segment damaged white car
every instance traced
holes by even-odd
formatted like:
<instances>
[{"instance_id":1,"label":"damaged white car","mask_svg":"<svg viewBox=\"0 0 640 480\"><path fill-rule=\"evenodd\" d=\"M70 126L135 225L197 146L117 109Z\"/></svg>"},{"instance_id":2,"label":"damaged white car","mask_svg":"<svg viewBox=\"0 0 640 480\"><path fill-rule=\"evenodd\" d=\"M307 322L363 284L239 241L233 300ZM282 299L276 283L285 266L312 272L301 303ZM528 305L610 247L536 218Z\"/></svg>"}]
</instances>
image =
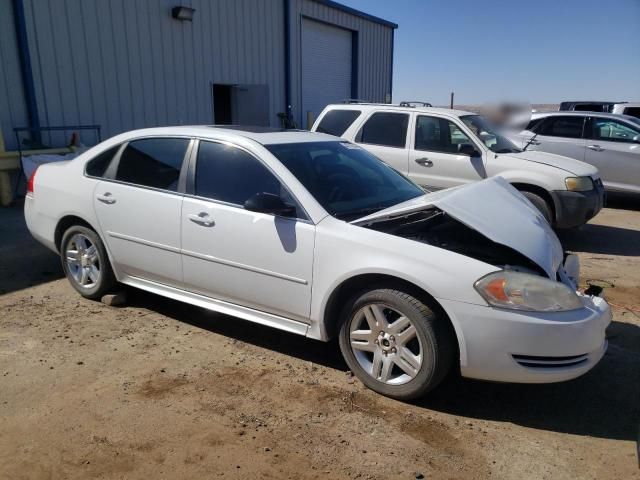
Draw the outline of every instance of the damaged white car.
<instances>
[{"instance_id":1,"label":"damaged white car","mask_svg":"<svg viewBox=\"0 0 640 480\"><path fill-rule=\"evenodd\" d=\"M348 367L372 390L400 399L417 398L436 386L451 370L459 370L463 376L498 381L538 383L569 380L595 367L607 348L604 332L612 317L605 300L577 292L577 258L565 257L558 239L538 211L501 177L427 195L419 187L361 148L331 136L306 132L202 127L173 127L134 131L111 138L70 161L41 166L29 180L25 211L28 228L37 239L61 255L62 265L72 286L86 298L99 298L119 282L229 315L217 321L230 322L236 317L325 341L337 336Z\"/></svg>"}]
</instances>

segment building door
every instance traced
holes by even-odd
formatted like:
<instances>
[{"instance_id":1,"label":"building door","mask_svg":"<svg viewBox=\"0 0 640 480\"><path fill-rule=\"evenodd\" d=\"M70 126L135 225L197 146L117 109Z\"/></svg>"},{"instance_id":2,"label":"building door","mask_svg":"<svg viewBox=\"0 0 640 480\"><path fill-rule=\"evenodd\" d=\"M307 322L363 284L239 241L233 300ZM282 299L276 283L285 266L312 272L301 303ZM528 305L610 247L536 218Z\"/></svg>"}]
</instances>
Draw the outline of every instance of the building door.
<instances>
[{"instance_id":1,"label":"building door","mask_svg":"<svg viewBox=\"0 0 640 480\"><path fill-rule=\"evenodd\" d=\"M218 125L268 126L270 126L269 101L269 90L268 85L256 84L230 85L231 84L212 84L214 123Z\"/></svg>"},{"instance_id":2,"label":"building door","mask_svg":"<svg viewBox=\"0 0 640 480\"><path fill-rule=\"evenodd\" d=\"M312 112L313 120L317 117L326 105L342 101L351 97L352 67L352 31L336 27L307 19L303 19L302 24L302 117L302 127L311 128L307 123L307 112Z\"/></svg>"}]
</instances>

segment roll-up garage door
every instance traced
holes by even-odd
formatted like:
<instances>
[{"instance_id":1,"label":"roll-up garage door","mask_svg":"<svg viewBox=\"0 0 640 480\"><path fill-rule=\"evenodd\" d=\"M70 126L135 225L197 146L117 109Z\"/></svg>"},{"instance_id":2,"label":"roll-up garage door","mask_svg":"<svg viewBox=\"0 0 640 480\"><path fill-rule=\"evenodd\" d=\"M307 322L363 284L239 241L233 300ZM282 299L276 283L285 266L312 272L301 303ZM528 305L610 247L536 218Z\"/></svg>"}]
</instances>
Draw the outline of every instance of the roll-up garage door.
<instances>
[{"instance_id":1,"label":"roll-up garage door","mask_svg":"<svg viewBox=\"0 0 640 480\"><path fill-rule=\"evenodd\" d=\"M302 22L302 123L303 127L310 128L306 124L307 112L311 111L315 119L327 104L340 102L351 97L352 43L352 32L347 30L304 18Z\"/></svg>"}]
</instances>

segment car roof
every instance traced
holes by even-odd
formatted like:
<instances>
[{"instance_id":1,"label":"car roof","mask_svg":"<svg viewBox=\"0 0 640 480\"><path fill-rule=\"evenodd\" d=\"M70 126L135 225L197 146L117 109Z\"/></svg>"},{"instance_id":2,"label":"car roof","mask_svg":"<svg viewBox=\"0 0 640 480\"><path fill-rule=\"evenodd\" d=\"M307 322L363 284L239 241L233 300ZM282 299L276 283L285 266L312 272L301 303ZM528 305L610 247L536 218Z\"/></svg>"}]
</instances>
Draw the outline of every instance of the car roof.
<instances>
[{"instance_id":1,"label":"car roof","mask_svg":"<svg viewBox=\"0 0 640 480\"><path fill-rule=\"evenodd\" d=\"M227 138L238 137L247 138L263 145L291 143L303 143L329 141L345 141L337 137L322 133L311 132L304 130L285 129L259 126L213 125L195 125L191 126L177 126L159 127L134 130L122 134L123 140L149 136L190 136L207 139L218 139L221 133Z\"/></svg>"},{"instance_id":2,"label":"car roof","mask_svg":"<svg viewBox=\"0 0 640 480\"><path fill-rule=\"evenodd\" d=\"M533 113L531 118L534 119L547 117L554 116L576 116L578 117L595 116L612 119L613 120L617 119L621 119L631 121L637 124L637 120L633 117L628 115L603 112L575 111L554 111L552 112L539 112Z\"/></svg>"},{"instance_id":3,"label":"car roof","mask_svg":"<svg viewBox=\"0 0 640 480\"><path fill-rule=\"evenodd\" d=\"M397 111L405 113L415 112L429 114L427 113L432 113L454 117L458 117L468 115L477 115L477 113L467 111L452 109L437 107L409 106L401 106L397 104L390 104L378 103L374 104L370 103L347 103L343 104L333 104L327 105L326 110L355 110L365 112L371 112L384 110L387 111Z\"/></svg>"}]
</instances>

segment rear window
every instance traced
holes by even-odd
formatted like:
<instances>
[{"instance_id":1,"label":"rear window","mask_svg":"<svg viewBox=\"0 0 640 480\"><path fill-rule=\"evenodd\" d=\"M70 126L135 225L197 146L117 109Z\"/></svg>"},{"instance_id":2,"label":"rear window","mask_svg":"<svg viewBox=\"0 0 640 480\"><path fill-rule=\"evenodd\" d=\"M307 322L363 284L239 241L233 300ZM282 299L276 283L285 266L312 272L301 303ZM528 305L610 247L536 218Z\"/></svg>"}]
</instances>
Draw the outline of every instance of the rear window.
<instances>
[{"instance_id":1,"label":"rear window","mask_svg":"<svg viewBox=\"0 0 640 480\"><path fill-rule=\"evenodd\" d=\"M103 152L87 163L86 168L86 174L90 176L97 177L103 177L112 160L114 156L117 152L121 145L118 145L107 150Z\"/></svg>"},{"instance_id":2,"label":"rear window","mask_svg":"<svg viewBox=\"0 0 640 480\"><path fill-rule=\"evenodd\" d=\"M182 138L151 138L131 141L121 155L115 179L134 184L173 191L177 191L179 177L186 150L190 140Z\"/></svg>"},{"instance_id":3,"label":"rear window","mask_svg":"<svg viewBox=\"0 0 640 480\"><path fill-rule=\"evenodd\" d=\"M638 118L640 118L640 107L628 107L624 109L624 114Z\"/></svg>"},{"instance_id":4,"label":"rear window","mask_svg":"<svg viewBox=\"0 0 640 480\"><path fill-rule=\"evenodd\" d=\"M571 138L581 138L582 136L584 121L584 117L578 116L554 116L548 117L536 129L536 133L545 136L549 136Z\"/></svg>"},{"instance_id":5,"label":"rear window","mask_svg":"<svg viewBox=\"0 0 640 480\"><path fill-rule=\"evenodd\" d=\"M406 144L407 131L409 115L401 113L381 112L376 112L368 119L359 132L356 138L356 142L360 143L400 148L404 148Z\"/></svg>"},{"instance_id":6,"label":"rear window","mask_svg":"<svg viewBox=\"0 0 640 480\"><path fill-rule=\"evenodd\" d=\"M325 114L316 130L317 132L324 133L340 137L352 124L360 115L362 111L356 110L331 110Z\"/></svg>"},{"instance_id":7,"label":"rear window","mask_svg":"<svg viewBox=\"0 0 640 480\"><path fill-rule=\"evenodd\" d=\"M599 104L577 104L574 108L575 111L581 111L602 112L606 112L608 111L608 107L607 105Z\"/></svg>"}]
</instances>

